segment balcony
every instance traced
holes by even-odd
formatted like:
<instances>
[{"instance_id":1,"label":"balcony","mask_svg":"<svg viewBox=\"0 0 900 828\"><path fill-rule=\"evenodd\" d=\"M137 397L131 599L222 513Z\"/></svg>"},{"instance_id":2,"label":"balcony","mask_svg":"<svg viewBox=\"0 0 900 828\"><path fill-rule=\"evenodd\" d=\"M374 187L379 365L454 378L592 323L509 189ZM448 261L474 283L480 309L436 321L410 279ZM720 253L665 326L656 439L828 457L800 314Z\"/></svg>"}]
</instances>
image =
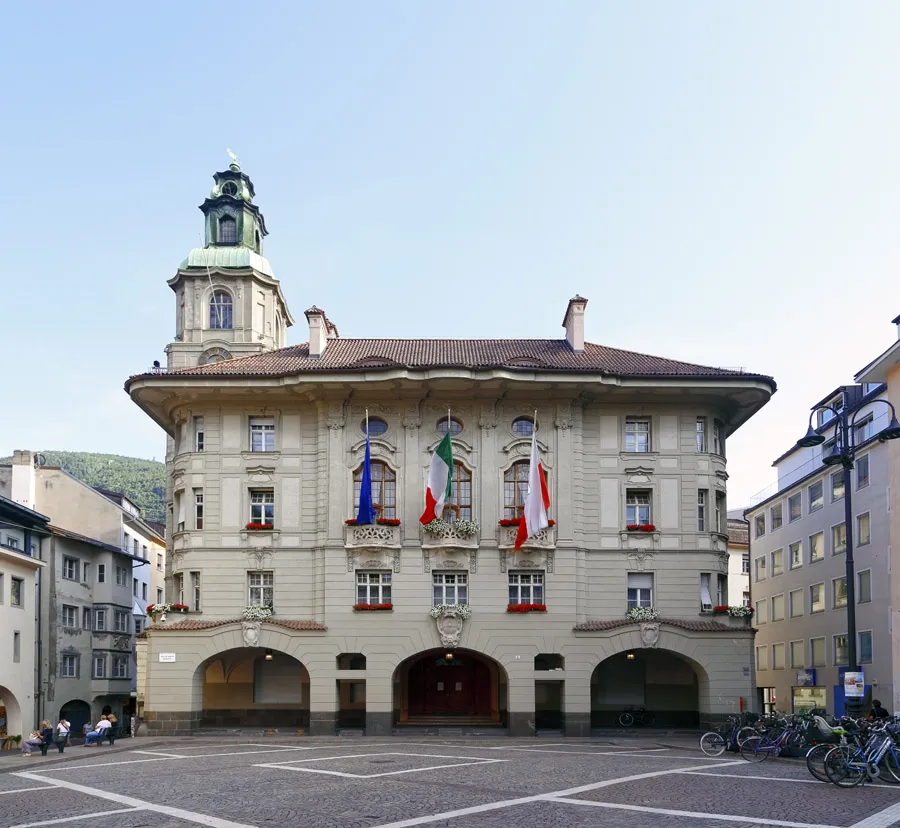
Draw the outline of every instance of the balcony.
<instances>
[{"instance_id":1,"label":"balcony","mask_svg":"<svg viewBox=\"0 0 900 828\"><path fill-rule=\"evenodd\" d=\"M532 550L551 551L556 549L556 525L551 525L526 540L521 548L523 550ZM506 526L500 525L498 547L502 550L509 550L514 549L519 526Z\"/></svg>"},{"instance_id":2,"label":"balcony","mask_svg":"<svg viewBox=\"0 0 900 828\"><path fill-rule=\"evenodd\" d=\"M422 542L422 550L474 550L478 548L480 532L468 533L461 533L455 523L448 523L439 531L434 533L423 529Z\"/></svg>"},{"instance_id":3,"label":"balcony","mask_svg":"<svg viewBox=\"0 0 900 828\"><path fill-rule=\"evenodd\" d=\"M372 524L345 526L344 545L348 552L393 550L401 548L401 541L400 526Z\"/></svg>"}]
</instances>

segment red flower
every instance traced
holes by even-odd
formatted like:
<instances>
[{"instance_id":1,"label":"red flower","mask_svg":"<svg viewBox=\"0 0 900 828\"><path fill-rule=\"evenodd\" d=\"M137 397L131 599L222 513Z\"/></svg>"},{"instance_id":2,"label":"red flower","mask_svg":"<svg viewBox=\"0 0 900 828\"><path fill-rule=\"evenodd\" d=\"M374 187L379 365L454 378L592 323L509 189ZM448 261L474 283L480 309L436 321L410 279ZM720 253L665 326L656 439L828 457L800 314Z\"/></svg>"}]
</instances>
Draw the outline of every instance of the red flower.
<instances>
[{"instance_id":1,"label":"red flower","mask_svg":"<svg viewBox=\"0 0 900 828\"><path fill-rule=\"evenodd\" d=\"M656 531L655 525L651 524L626 524L626 531L637 531L652 532Z\"/></svg>"},{"instance_id":2,"label":"red flower","mask_svg":"<svg viewBox=\"0 0 900 828\"><path fill-rule=\"evenodd\" d=\"M190 610L188 606L184 604L176 603L177 604L172 604L172 609L175 610L186 611Z\"/></svg>"},{"instance_id":3,"label":"red flower","mask_svg":"<svg viewBox=\"0 0 900 828\"><path fill-rule=\"evenodd\" d=\"M713 607L713 613L725 613L729 610L727 605L717 605Z\"/></svg>"},{"instance_id":4,"label":"red flower","mask_svg":"<svg viewBox=\"0 0 900 828\"><path fill-rule=\"evenodd\" d=\"M377 525L392 526L400 526L402 522L398 519L377 518L375 522ZM345 520L345 525L358 525L357 520L358 519L353 518Z\"/></svg>"},{"instance_id":5,"label":"red flower","mask_svg":"<svg viewBox=\"0 0 900 828\"><path fill-rule=\"evenodd\" d=\"M507 607L507 613L547 612L546 604L525 603L527 604L509 604Z\"/></svg>"},{"instance_id":6,"label":"red flower","mask_svg":"<svg viewBox=\"0 0 900 828\"><path fill-rule=\"evenodd\" d=\"M392 610L393 606L392 603L360 603L352 605L355 611L381 611Z\"/></svg>"},{"instance_id":7,"label":"red flower","mask_svg":"<svg viewBox=\"0 0 900 828\"><path fill-rule=\"evenodd\" d=\"M271 524L257 523L251 522L246 524L245 529L253 531L270 530L274 528Z\"/></svg>"},{"instance_id":8,"label":"red flower","mask_svg":"<svg viewBox=\"0 0 900 828\"><path fill-rule=\"evenodd\" d=\"M523 518L512 518L510 519L502 519L498 521L498 524L503 527L519 526ZM555 521L551 519L552 520L548 520L548 526L555 526Z\"/></svg>"}]
</instances>

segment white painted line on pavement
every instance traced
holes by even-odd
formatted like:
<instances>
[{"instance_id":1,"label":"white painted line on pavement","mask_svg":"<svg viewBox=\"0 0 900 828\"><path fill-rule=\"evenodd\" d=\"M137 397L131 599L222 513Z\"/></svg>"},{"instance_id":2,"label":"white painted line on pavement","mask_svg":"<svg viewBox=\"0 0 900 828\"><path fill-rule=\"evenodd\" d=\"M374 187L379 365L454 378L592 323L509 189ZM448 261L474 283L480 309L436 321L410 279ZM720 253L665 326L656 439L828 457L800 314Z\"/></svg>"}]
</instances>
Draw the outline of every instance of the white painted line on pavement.
<instances>
[{"instance_id":1,"label":"white painted line on pavement","mask_svg":"<svg viewBox=\"0 0 900 828\"><path fill-rule=\"evenodd\" d=\"M167 815L179 819L217 828L256 828L245 824L165 805L160 805L101 789L82 785L63 780L46 779L29 773L17 772L12 775L33 780L34 781L47 782L52 785L128 806L132 809L146 810ZM63 819L9 827L12 828L31 828L67 821ZM103 814L91 814L95 817Z\"/></svg>"},{"instance_id":2,"label":"white painted line on pavement","mask_svg":"<svg viewBox=\"0 0 900 828\"><path fill-rule=\"evenodd\" d=\"M509 760L482 760L480 761L448 764L386 772L365 775L303 767L305 768L282 765L255 765L255 767L269 767L281 770L328 775L356 779L371 779L389 776L422 772L441 769L446 769L465 766L470 767L491 763L504 762Z\"/></svg>"},{"instance_id":3,"label":"white painted line on pavement","mask_svg":"<svg viewBox=\"0 0 900 828\"><path fill-rule=\"evenodd\" d=\"M170 758L187 758L186 756L179 754L165 753L165 752L149 750L134 750L129 753L152 755Z\"/></svg>"},{"instance_id":4,"label":"white painted line on pavement","mask_svg":"<svg viewBox=\"0 0 900 828\"><path fill-rule=\"evenodd\" d=\"M4 795L33 791L44 790L48 790L53 788L55 786L48 786L44 786L36 787L31 787L13 790L8 790L0 791L0 796Z\"/></svg>"},{"instance_id":5,"label":"white painted line on pavement","mask_svg":"<svg viewBox=\"0 0 900 828\"><path fill-rule=\"evenodd\" d=\"M54 772L53 773L66 771L100 767L106 767L164 761L172 761L164 757L155 757L143 759L128 760L91 763L75 763L65 766L55 766L44 768L36 768L28 772L37 774Z\"/></svg>"},{"instance_id":6,"label":"white painted line on pavement","mask_svg":"<svg viewBox=\"0 0 900 828\"><path fill-rule=\"evenodd\" d=\"M478 805L460 809L378 825L369 828L410 828L431 823L444 821L458 817L504 809L518 805L570 796L618 784L670 775L680 770L701 770L709 766L695 766L638 774L612 779L568 789ZM746 765L744 760L729 761L728 765Z\"/></svg>"},{"instance_id":7,"label":"white painted line on pavement","mask_svg":"<svg viewBox=\"0 0 900 828\"><path fill-rule=\"evenodd\" d=\"M881 811L851 825L850 828L888 828L893 825L900 819L900 804L895 804Z\"/></svg>"},{"instance_id":8,"label":"white painted line on pavement","mask_svg":"<svg viewBox=\"0 0 900 828\"><path fill-rule=\"evenodd\" d=\"M612 803L575 799L563 797L556 797L549 801L560 803L609 809L658 814L665 816L677 816L701 819L705 819L754 825L779 826L783 828L840 828L840 826L779 820L754 817L697 812L632 805L621 803Z\"/></svg>"},{"instance_id":9,"label":"white painted line on pavement","mask_svg":"<svg viewBox=\"0 0 900 828\"><path fill-rule=\"evenodd\" d=\"M781 782L811 784L821 784L825 781L811 778L805 779L798 779L779 777L766 776L707 772L701 771L684 771L683 774L688 775L696 775L723 778L728 778L758 780L777 782ZM865 787L877 787L897 790L897 784L881 783L873 783L867 782Z\"/></svg>"},{"instance_id":10,"label":"white painted line on pavement","mask_svg":"<svg viewBox=\"0 0 900 828\"><path fill-rule=\"evenodd\" d=\"M125 808L87 814L58 818L47 820L16 825L10 828L37 828L41 826L55 825L77 820L92 819L110 815L126 813L133 813L141 808Z\"/></svg>"},{"instance_id":11,"label":"white painted line on pavement","mask_svg":"<svg viewBox=\"0 0 900 828\"><path fill-rule=\"evenodd\" d=\"M704 761L721 763L731 761L715 757L693 756L681 756L671 755L663 756L656 754L615 751L575 751L571 750L561 751L546 750L538 748L504 748L505 750L530 753L545 753L553 755L577 755L600 756L634 757L652 759L660 759L680 761Z\"/></svg>"},{"instance_id":12,"label":"white painted line on pavement","mask_svg":"<svg viewBox=\"0 0 900 828\"><path fill-rule=\"evenodd\" d=\"M477 763L496 763L510 760L493 759L482 757L472 757L468 756L428 754L393 752L371 753L335 756L324 756L255 765L262 767L277 767L303 763L334 761L346 759L364 758L390 756L398 756L406 758L415 758L419 757L428 758L459 759L468 760Z\"/></svg>"}]
</instances>

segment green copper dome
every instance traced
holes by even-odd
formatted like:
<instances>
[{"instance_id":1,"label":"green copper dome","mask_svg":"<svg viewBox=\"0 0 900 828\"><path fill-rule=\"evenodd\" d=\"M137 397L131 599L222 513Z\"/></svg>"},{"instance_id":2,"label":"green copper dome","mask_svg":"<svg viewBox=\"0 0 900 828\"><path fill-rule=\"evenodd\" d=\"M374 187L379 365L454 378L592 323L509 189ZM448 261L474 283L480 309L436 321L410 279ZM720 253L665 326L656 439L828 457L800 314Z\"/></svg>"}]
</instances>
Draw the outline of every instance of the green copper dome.
<instances>
[{"instance_id":1,"label":"green copper dome","mask_svg":"<svg viewBox=\"0 0 900 828\"><path fill-rule=\"evenodd\" d=\"M268 276L275 278L271 265L268 260L248 247L240 246L212 246L205 248L195 248L191 250L187 257L180 265L180 269L193 268L252 268Z\"/></svg>"}]
</instances>

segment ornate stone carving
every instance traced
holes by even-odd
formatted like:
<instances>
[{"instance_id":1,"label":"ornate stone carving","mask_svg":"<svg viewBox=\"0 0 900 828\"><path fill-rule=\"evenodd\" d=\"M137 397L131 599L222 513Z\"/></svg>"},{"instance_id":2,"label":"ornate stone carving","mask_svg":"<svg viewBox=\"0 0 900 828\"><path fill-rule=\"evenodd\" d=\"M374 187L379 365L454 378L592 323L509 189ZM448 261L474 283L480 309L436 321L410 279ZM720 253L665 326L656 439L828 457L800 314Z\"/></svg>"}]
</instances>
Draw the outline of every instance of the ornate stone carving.
<instances>
[{"instance_id":1,"label":"ornate stone carving","mask_svg":"<svg viewBox=\"0 0 900 828\"><path fill-rule=\"evenodd\" d=\"M479 427L486 432L490 432L492 430L497 427L497 423L496 419L481 418L478 422Z\"/></svg>"},{"instance_id":2,"label":"ornate stone carving","mask_svg":"<svg viewBox=\"0 0 900 828\"><path fill-rule=\"evenodd\" d=\"M392 568L394 573L399 573L401 570L401 549L397 549L393 551L393 555Z\"/></svg>"},{"instance_id":3,"label":"ornate stone carving","mask_svg":"<svg viewBox=\"0 0 900 828\"><path fill-rule=\"evenodd\" d=\"M643 550L632 550L627 553L627 557L630 563L632 568L639 571L643 571L646 567L648 562L652 562L654 556L651 551Z\"/></svg>"},{"instance_id":4,"label":"ornate stone carving","mask_svg":"<svg viewBox=\"0 0 900 828\"><path fill-rule=\"evenodd\" d=\"M452 569L460 568L463 566L460 562L450 559L444 560L436 564L437 568Z\"/></svg>"},{"instance_id":5,"label":"ornate stone carving","mask_svg":"<svg viewBox=\"0 0 900 828\"><path fill-rule=\"evenodd\" d=\"M477 573L477 550L472 550L468 557L469 565L469 569L470 573L475 574Z\"/></svg>"},{"instance_id":6,"label":"ornate stone carving","mask_svg":"<svg viewBox=\"0 0 900 828\"><path fill-rule=\"evenodd\" d=\"M423 552L423 570L427 573L431 572L431 558L429 550L425 549Z\"/></svg>"},{"instance_id":7,"label":"ornate stone carving","mask_svg":"<svg viewBox=\"0 0 900 828\"><path fill-rule=\"evenodd\" d=\"M119 650L126 650L130 648L130 640L128 636L115 636L113 639L113 647Z\"/></svg>"},{"instance_id":8,"label":"ornate stone carving","mask_svg":"<svg viewBox=\"0 0 900 828\"><path fill-rule=\"evenodd\" d=\"M356 554L353 551L347 551L347 571L352 573L355 569Z\"/></svg>"},{"instance_id":9,"label":"ornate stone carving","mask_svg":"<svg viewBox=\"0 0 900 828\"><path fill-rule=\"evenodd\" d=\"M329 415L325 419L326 425L328 429L335 431L343 429L345 425L345 419L342 414L337 416Z\"/></svg>"},{"instance_id":10,"label":"ornate stone carving","mask_svg":"<svg viewBox=\"0 0 900 828\"><path fill-rule=\"evenodd\" d=\"M556 544L555 537L555 527L549 526L527 539L521 548L540 549L555 549ZM518 528L514 526L512 527L501 527L499 546L506 548L513 548L515 544Z\"/></svg>"},{"instance_id":11,"label":"ornate stone carving","mask_svg":"<svg viewBox=\"0 0 900 828\"><path fill-rule=\"evenodd\" d=\"M565 431L573 427L574 423L573 419L567 419L557 418L554 422L554 424L557 429Z\"/></svg>"},{"instance_id":12,"label":"ornate stone carving","mask_svg":"<svg viewBox=\"0 0 900 828\"><path fill-rule=\"evenodd\" d=\"M547 550L545 554L545 569L547 573L551 574L554 572L555 562L555 550Z\"/></svg>"},{"instance_id":13,"label":"ornate stone carving","mask_svg":"<svg viewBox=\"0 0 900 828\"><path fill-rule=\"evenodd\" d=\"M356 526L352 525L348 526L345 542L346 548L367 549L379 549L400 547L399 532L399 527L374 524Z\"/></svg>"},{"instance_id":14,"label":"ornate stone carving","mask_svg":"<svg viewBox=\"0 0 900 828\"><path fill-rule=\"evenodd\" d=\"M438 633L441 639L442 646L450 648L458 647L463 628L463 619L455 609L448 609L436 618L436 625Z\"/></svg>"},{"instance_id":15,"label":"ornate stone carving","mask_svg":"<svg viewBox=\"0 0 900 828\"><path fill-rule=\"evenodd\" d=\"M168 551L171 560L172 572L177 571L181 569L185 552L183 549L172 549Z\"/></svg>"},{"instance_id":16,"label":"ornate stone carving","mask_svg":"<svg viewBox=\"0 0 900 828\"><path fill-rule=\"evenodd\" d=\"M719 570L723 572L727 572L728 568L729 560L729 556L727 552L721 552L717 553L718 565Z\"/></svg>"},{"instance_id":17,"label":"ornate stone carving","mask_svg":"<svg viewBox=\"0 0 900 828\"><path fill-rule=\"evenodd\" d=\"M660 629L659 623L652 622L640 623L640 628L641 640L644 648L655 648L658 642Z\"/></svg>"},{"instance_id":18,"label":"ornate stone carving","mask_svg":"<svg viewBox=\"0 0 900 828\"><path fill-rule=\"evenodd\" d=\"M503 549L499 549L500 573L506 573L508 565L508 558L507 551Z\"/></svg>"},{"instance_id":19,"label":"ornate stone carving","mask_svg":"<svg viewBox=\"0 0 900 828\"><path fill-rule=\"evenodd\" d=\"M246 550L248 558L248 564L259 570L264 570L267 556L273 554L275 550L270 548L266 548L261 546L256 546Z\"/></svg>"},{"instance_id":20,"label":"ornate stone carving","mask_svg":"<svg viewBox=\"0 0 900 828\"><path fill-rule=\"evenodd\" d=\"M259 645L259 641L261 628L261 621L245 621L241 623L243 640L245 647L255 647Z\"/></svg>"}]
</instances>

